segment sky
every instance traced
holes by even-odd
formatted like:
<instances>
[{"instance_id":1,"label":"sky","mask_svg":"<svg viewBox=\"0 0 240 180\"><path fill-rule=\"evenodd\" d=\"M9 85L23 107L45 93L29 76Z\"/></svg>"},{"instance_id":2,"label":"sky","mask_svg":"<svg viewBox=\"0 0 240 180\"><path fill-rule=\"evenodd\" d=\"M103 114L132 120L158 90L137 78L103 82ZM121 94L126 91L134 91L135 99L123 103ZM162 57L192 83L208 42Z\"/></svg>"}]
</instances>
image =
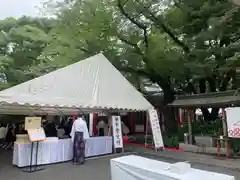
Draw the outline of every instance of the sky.
<instances>
[{"instance_id":1,"label":"sky","mask_svg":"<svg viewBox=\"0 0 240 180\"><path fill-rule=\"evenodd\" d=\"M18 18L24 15L31 16L37 16L39 15L39 11L37 7L41 6L41 3L47 0L1 0L0 3L0 19L4 19L7 17L13 17Z\"/></svg>"}]
</instances>

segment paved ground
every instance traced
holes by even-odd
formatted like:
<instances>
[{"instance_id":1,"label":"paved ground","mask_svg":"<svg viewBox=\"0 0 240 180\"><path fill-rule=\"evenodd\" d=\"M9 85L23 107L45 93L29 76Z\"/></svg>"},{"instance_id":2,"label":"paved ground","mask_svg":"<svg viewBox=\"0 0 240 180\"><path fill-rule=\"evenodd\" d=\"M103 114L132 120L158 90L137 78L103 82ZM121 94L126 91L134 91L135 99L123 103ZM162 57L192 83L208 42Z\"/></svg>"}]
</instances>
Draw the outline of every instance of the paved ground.
<instances>
[{"instance_id":1,"label":"paved ground","mask_svg":"<svg viewBox=\"0 0 240 180\"><path fill-rule=\"evenodd\" d=\"M132 151L141 153L145 153L153 155L162 157L163 158L172 158L179 161L187 161L199 163L204 164L210 166L217 166L225 168L235 169L239 171L240 171L240 158L235 158L219 157L215 155L207 155L194 153L188 152L180 152L172 151L156 152L152 150L141 147L137 147L133 145L128 145L125 149L128 151Z\"/></svg>"},{"instance_id":2,"label":"paved ground","mask_svg":"<svg viewBox=\"0 0 240 180\"><path fill-rule=\"evenodd\" d=\"M1 170L0 171L0 180L80 180L78 179L85 180L110 180L109 157L95 160L88 160L85 165L81 166L75 166L70 163L71 162L66 163L54 164L49 166L43 167L45 168L44 170L33 173L29 173L23 172L18 168L12 166L11 163L11 152L3 153L0 157Z\"/></svg>"},{"instance_id":3,"label":"paved ground","mask_svg":"<svg viewBox=\"0 0 240 180\"><path fill-rule=\"evenodd\" d=\"M78 179L85 180L110 180L110 168L109 161L112 157L111 156L88 160L85 165L81 166L74 166L70 163L63 163L46 166L44 170L37 172L31 174L22 172L21 170L11 165L11 156L12 158L11 152L6 152L2 154L0 152L0 180L50 180L48 179L55 180L74 180ZM190 162L193 168L195 168L212 171L216 172L223 173L235 176L236 180L240 180L240 170L225 168L216 166L212 166L200 163L194 162ZM177 162L178 160L172 158L154 155L147 151L145 152L139 152L135 154L147 157L164 161L169 162Z\"/></svg>"},{"instance_id":4,"label":"paved ground","mask_svg":"<svg viewBox=\"0 0 240 180\"><path fill-rule=\"evenodd\" d=\"M235 170L233 169L225 168L217 166L209 165L204 164L195 162L188 162L191 164L192 168L200 169L204 170L209 171L220 173L231 175L235 177L235 180L240 180L240 171L235 169ZM171 163L178 162L179 162L178 160L170 158L156 156L154 155L144 154L138 153L141 154L143 156L154 159Z\"/></svg>"}]
</instances>

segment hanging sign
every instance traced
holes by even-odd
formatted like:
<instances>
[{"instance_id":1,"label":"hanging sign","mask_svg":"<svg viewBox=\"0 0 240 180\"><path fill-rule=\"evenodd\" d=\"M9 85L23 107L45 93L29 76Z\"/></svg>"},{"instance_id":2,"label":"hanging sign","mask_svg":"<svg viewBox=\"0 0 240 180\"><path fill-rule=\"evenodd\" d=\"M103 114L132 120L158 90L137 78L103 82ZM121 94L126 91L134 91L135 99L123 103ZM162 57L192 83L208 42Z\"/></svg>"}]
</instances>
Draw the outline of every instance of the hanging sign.
<instances>
[{"instance_id":1,"label":"hanging sign","mask_svg":"<svg viewBox=\"0 0 240 180\"><path fill-rule=\"evenodd\" d=\"M121 117L119 116L112 116L112 123L113 133L114 147L117 148L123 148L122 130L121 119Z\"/></svg>"},{"instance_id":2,"label":"hanging sign","mask_svg":"<svg viewBox=\"0 0 240 180\"><path fill-rule=\"evenodd\" d=\"M236 138L240 138L240 109L239 107L236 107L232 108L227 108L226 111L226 116L228 132L228 137Z\"/></svg>"},{"instance_id":3,"label":"hanging sign","mask_svg":"<svg viewBox=\"0 0 240 180\"><path fill-rule=\"evenodd\" d=\"M25 117L25 130L34 129L42 128L41 127L41 117Z\"/></svg>"},{"instance_id":4,"label":"hanging sign","mask_svg":"<svg viewBox=\"0 0 240 180\"><path fill-rule=\"evenodd\" d=\"M154 109L150 110L148 110L149 116L149 120L151 125L153 138L154 142L155 148L163 148L164 146L163 142L162 135L160 127L158 115L156 110Z\"/></svg>"}]
</instances>

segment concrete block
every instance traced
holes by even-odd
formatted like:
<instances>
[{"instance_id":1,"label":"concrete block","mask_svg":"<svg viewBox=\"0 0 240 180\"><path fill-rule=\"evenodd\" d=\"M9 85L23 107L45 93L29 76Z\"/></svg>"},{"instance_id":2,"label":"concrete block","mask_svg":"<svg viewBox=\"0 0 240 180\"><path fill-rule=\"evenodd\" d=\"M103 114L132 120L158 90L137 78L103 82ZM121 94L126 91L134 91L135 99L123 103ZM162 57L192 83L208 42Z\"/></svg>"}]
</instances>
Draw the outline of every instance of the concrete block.
<instances>
[{"instance_id":1,"label":"concrete block","mask_svg":"<svg viewBox=\"0 0 240 180\"><path fill-rule=\"evenodd\" d=\"M217 154L217 148L213 147L206 147L206 153L211 154Z\"/></svg>"},{"instance_id":2,"label":"concrete block","mask_svg":"<svg viewBox=\"0 0 240 180\"><path fill-rule=\"evenodd\" d=\"M213 141L212 137L208 136L195 136L195 141L197 146L199 146L212 147L213 145Z\"/></svg>"},{"instance_id":3,"label":"concrete block","mask_svg":"<svg viewBox=\"0 0 240 180\"><path fill-rule=\"evenodd\" d=\"M187 152L198 152L199 151L197 146L195 145L180 143L179 145L180 150L181 149L182 149Z\"/></svg>"}]
</instances>

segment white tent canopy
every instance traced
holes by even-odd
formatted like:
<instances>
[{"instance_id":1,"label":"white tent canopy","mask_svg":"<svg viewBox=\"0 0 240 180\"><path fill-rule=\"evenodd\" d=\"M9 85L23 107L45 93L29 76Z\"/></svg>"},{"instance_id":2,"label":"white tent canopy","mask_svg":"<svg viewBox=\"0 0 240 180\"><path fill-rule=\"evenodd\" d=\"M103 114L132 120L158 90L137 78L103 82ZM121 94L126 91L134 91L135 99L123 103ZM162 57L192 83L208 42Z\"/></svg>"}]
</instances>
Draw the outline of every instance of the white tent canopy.
<instances>
[{"instance_id":1,"label":"white tent canopy","mask_svg":"<svg viewBox=\"0 0 240 180\"><path fill-rule=\"evenodd\" d=\"M9 114L26 114L26 112L30 112L40 114L59 114L60 111L66 114L72 114L73 112L82 111L110 110L127 111L143 111L154 108L125 78L105 57L103 54L98 54L91 57L55 71L18 85L0 92L0 113Z\"/></svg>"}]
</instances>

